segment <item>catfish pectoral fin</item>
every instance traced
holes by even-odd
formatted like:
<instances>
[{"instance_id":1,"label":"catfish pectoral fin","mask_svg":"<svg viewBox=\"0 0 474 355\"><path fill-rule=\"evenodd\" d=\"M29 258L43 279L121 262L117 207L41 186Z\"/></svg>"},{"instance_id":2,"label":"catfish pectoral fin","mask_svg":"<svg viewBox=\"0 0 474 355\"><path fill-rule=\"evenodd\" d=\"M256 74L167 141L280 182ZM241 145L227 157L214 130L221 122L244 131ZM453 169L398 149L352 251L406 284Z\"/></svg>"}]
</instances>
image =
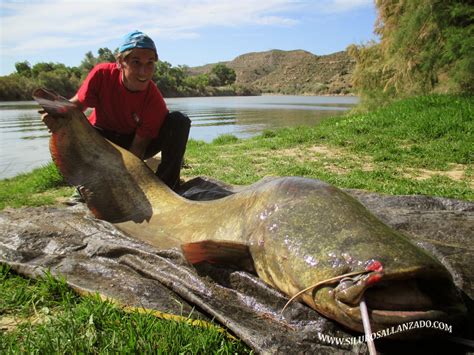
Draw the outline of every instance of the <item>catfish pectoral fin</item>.
<instances>
[{"instance_id":1,"label":"catfish pectoral fin","mask_svg":"<svg viewBox=\"0 0 474 355\"><path fill-rule=\"evenodd\" d=\"M123 203L118 199L114 197L114 192L105 185L94 186L94 183L88 183L89 188L80 185L78 188L87 205L87 206L96 218L105 220L114 223L118 223L126 221L132 221L136 223L140 223L150 220L152 213L152 208L147 204L139 201L127 203Z\"/></svg>"},{"instance_id":2,"label":"catfish pectoral fin","mask_svg":"<svg viewBox=\"0 0 474 355\"><path fill-rule=\"evenodd\" d=\"M195 264L203 262L222 264L231 264L242 267L253 272L253 260L250 253L249 248L247 245L239 243L226 241L221 241L205 240L205 241L186 243L181 246L185 257L190 263Z\"/></svg>"}]
</instances>

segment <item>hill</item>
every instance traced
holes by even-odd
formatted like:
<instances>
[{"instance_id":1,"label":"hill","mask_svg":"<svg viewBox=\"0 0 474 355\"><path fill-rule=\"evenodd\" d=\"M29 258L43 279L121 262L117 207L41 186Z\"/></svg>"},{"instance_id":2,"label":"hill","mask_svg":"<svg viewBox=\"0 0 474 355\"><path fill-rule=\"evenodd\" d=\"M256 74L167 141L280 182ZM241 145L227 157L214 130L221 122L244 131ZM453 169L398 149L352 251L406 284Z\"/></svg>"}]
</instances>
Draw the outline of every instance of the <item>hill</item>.
<instances>
[{"instance_id":1,"label":"hill","mask_svg":"<svg viewBox=\"0 0 474 355\"><path fill-rule=\"evenodd\" d=\"M319 56L303 50L284 51L280 50L272 50L264 52L254 52L241 55L230 61L221 63L235 70L237 76L236 84L251 87L266 93L295 94L347 94L351 92L351 79L355 61L344 51L338 52L328 55ZM194 75L208 73L217 63L196 67L189 68L189 74Z\"/></svg>"}]
</instances>

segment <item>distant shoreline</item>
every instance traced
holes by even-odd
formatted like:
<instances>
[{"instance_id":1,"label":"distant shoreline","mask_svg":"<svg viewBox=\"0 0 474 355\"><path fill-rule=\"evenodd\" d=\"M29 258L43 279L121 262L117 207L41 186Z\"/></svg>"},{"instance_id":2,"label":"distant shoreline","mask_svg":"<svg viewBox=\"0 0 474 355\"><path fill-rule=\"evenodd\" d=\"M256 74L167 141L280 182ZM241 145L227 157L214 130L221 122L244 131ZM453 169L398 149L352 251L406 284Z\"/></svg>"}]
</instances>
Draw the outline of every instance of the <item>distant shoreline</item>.
<instances>
[{"instance_id":1,"label":"distant shoreline","mask_svg":"<svg viewBox=\"0 0 474 355\"><path fill-rule=\"evenodd\" d=\"M305 96L312 97L310 96L330 97L358 97L358 95L352 93L340 94L305 94L307 93L301 94L288 94L270 93L263 93L260 95L254 95L257 96Z\"/></svg>"},{"instance_id":2,"label":"distant shoreline","mask_svg":"<svg viewBox=\"0 0 474 355\"><path fill-rule=\"evenodd\" d=\"M259 95L220 95L198 96L172 96L164 97L164 99L187 98L214 98L221 97L250 97L255 96L253 97L266 96L285 96L289 97L293 96L314 97L358 97L358 95L352 94L288 94L266 93L262 93ZM34 102L34 99L20 99L16 100L0 100L0 103L15 102Z\"/></svg>"}]
</instances>

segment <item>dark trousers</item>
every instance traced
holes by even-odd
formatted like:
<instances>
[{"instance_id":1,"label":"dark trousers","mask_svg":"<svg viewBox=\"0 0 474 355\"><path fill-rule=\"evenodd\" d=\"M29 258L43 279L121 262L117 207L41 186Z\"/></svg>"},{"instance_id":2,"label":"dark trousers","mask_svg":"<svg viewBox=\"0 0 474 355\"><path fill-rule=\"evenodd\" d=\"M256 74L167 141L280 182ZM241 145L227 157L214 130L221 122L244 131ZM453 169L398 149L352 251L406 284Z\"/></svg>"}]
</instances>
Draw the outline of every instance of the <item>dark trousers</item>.
<instances>
[{"instance_id":1,"label":"dark trousers","mask_svg":"<svg viewBox=\"0 0 474 355\"><path fill-rule=\"evenodd\" d=\"M180 112L170 112L167 116L161 128L158 136L151 141L145 153L144 159L148 159L161 151L161 161L155 174L159 178L172 189L177 189L179 185L180 172L186 148L191 124L191 120L185 115ZM134 134L125 135L102 129L98 127L94 127L100 134L109 140L125 149L129 149L134 138Z\"/></svg>"}]
</instances>

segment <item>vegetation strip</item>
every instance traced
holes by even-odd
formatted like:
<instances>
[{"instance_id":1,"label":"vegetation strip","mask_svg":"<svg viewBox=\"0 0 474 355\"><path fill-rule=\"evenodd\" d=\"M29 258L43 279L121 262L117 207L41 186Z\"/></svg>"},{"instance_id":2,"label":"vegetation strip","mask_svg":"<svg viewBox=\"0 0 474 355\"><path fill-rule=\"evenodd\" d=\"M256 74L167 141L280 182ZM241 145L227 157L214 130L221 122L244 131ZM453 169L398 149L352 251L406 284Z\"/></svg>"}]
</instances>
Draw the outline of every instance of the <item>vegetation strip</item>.
<instances>
[{"instance_id":1,"label":"vegetation strip","mask_svg":"<svg viewBox=\"0 0 474 355\"><path fill-rule=\"evenodd\" d=\"M40 280L25 279L11 271L8 266L0 264L0 328L0 354L17 353L89 353L108 352L119 353L142 352L166 354L171 353L203 353L212 352L226 354L251 352L248 348L238 340L232 340L215 326L196 327L186 322L159 319L150 313L133 312L126 312L110 302L101 300L99 296L80 297L71 290L63 280L54 278L48 273Z\"/></svg>"},{"instance_id":2,"label":"vegetation strip","mask_svg":"<svg viewBox=\"0 0 474 355\"><path fill-rule=\"evenodd\" d=\"M192 326L204 328L213 328L217 331L225 335L230 339L235 340L237 339L229 333L223 328L213 323L208 322L201 320L174 314L159 311L142 307L137 307L124 305L119 301L115 299L99 293L85 291L81 289L75 289L73 290L82 296L96 297L105 302L109 302L115 305L125 312L128 313L132 313L147 314L165 320L170 320L178 322L184 322Z\"/></svg>"},{"instance_id":3,"label":"vegetation strip","mask_svg":"<svg viewBox=\"0 0 474 355\"><path fill-rule=\"evenodd\" d=\"M31 93L39 87L45 87L67 98L73 97L90 71L96 64L106 62L115 62L116 58L109 48L99 48L97 58L90 52L86 53L85 57L79 67L68 67L62 63L41 62L31 66L28 61L19 62L15 64L16 72L6 76L0 76L0 101L31 100ZM166 97L199 96L257 95L261 92L256 88L244 83L236 83L236 74L234 70L221 63L214 65L208 72L197 75L192 75L189 68L185 66L174 67L166 61L157 61L153 79L154 83L159 87L162 94Z\"/></svg>"}]
</instances>

